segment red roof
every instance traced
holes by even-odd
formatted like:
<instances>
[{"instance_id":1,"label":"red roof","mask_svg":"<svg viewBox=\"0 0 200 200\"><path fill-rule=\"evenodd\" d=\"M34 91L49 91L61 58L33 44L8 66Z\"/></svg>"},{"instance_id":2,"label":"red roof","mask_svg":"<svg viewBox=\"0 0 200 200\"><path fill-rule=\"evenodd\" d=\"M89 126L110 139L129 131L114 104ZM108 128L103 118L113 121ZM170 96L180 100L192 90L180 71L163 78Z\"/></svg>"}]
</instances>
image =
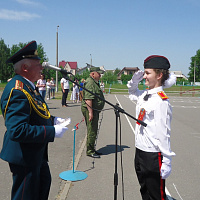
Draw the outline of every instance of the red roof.
<instances>
[{"instance_id":1,"label":"red roof","mask_svg":"<svg viewBox=\"0 0 200 200\"><path fill-rule=\"evenodd\" d=\"M59 62L59 67L62 66L64 68L67 62L66 63L63 59L63 61Z\"/></svg>"},{"instance_id":2,"label":"red roof","mask_svg":"<svg viewBox=\"0 0 200 200\"><path fill-rule=\"evenodd\" d=\"M61 66L63 69L65 67L67 63L68 63L71 69L77 69L77 62L68 62L67 60L67 62L63 60L64 61L59 62L59 68Z\"/></svg>"},{"instance_id":3,"label":"red roof","mask_svg":"<svg viewBox=\"0 0 200 200\"><path fill-rule=\"evenodd\" d=\"M77 62L68 62L69 65L71 69L77 69Z\"/></svg>"}]
</instances>

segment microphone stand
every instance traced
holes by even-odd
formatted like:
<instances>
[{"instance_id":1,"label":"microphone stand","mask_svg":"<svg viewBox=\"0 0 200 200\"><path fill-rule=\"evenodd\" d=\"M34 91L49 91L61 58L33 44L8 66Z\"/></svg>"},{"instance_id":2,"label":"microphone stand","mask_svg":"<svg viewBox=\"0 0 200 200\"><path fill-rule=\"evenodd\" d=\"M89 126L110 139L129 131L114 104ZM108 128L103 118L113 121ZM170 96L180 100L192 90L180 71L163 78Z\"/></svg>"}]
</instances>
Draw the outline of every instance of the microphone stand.
<instances>
[{"instance_id":1,"label":"microphone stand","mask_svg":"<svg viewBox=\"0 0 200 200\"><path fill-rule=\"evenodd\" d=\"M70 74L68 73L70 72L62 71L61 72L64 76L65 74L65 78L79 87L80 87L90 93L96 97L100 99L114 108L116 119L116 130L115 147L115 165L114 182L114 200L117 200L117 191L118 181L117 164L117 156L118 148L117 150L118 140L118 119L120 115L120 112L124 114L125 114L139 123L143 126L147 127L147 124L142 121L138 119L137 119L123 110L123 109L118 106L118 104L114 105L108 101L102 98L96 94L92 92L84 87L80 85L76 82L72 80L68 77L67 78L66 74Z\"/></svg>"}]
</instances>

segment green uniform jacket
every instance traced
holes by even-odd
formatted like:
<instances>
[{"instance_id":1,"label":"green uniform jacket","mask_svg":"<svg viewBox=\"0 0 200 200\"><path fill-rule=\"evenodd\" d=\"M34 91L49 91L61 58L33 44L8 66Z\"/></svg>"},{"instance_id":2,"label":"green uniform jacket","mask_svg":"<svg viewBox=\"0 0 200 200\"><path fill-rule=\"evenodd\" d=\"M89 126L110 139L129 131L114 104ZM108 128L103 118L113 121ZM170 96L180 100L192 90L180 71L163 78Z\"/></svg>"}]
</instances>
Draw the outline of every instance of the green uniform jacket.
<instances>
[{"instance_id":1,"label":"green uniform jacket","mask_svg":"<svg viewBox=\"0 0 200 200\"><path fill-rule=\"evenodd\" d=\"M102 91L99 85L99 83L97 83L92 77L88 77L90 78L87 78L84 84L84 87L90 91L97 95L103 99L104 99L104 96ZM96 109L100 111L103 109L105 102L94 95L83 89L83 99L85 100L92 99L92 108ZM87 106L85 102L86 101L82 101L82 106L83 108L87 108Z\"/></svg>"},{"instance_id":2,"label":"green uniform jacket","mask_svg":"<svg viewBox=\"0 0 200 200\"><path fill-rule=\"evenodd\" d=\"M32 87L29 82L19 75L15 75L12 79L6 86L3 92L1 99L1 105L2 113L4 117L5 121L5 125L7 129L5 133L2 150L0 154L0 158L10 163L25 166L33 166L41 164L42 160L48 160L48 155L47 150L48 142L53 142L55 135L55 129L53 126L53 119L50 115L48 108L44 100Z\"/></svg>"}]
</instances>

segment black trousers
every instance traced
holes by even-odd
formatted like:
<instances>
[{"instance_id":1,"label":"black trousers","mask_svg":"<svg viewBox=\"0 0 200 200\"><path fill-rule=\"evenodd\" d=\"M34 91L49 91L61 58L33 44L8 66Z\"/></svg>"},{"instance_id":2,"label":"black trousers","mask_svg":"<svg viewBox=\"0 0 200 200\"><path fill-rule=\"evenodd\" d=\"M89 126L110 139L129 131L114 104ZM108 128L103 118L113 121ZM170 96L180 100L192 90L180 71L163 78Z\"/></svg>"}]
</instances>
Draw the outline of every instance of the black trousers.
<instances>
[{"instance_id":1,"label":"black trousers","mask_svg":"<svg viewBox=\"0 0 200 200\"><path fill-rule=\"evenodd\" d=\"M135 159L135 168L137 176L140 186L140 192L143 200L166 200L165 187L165 180L161 178L160 174L160 170L162 163L162 156L160 152L145 152L140 150L136 148Z\"/></svg>"},{"instance_id":2,"label":"black trousers","mask_svg":"<svg viewBox=\"0 0 200 200\"><path fill-rule=\"evenodd\" d=\"M64 88L65 92L62 91L62 106L65 105L66 105L67 96L68 96L69 89L65 89Z\"/></svg>"},{"instance_id":3,"label":"black trousers","mask_svg":"<svg viewBox=\"0 0 200 200\"><path fill-rule=\"evenodd\" d=\"M9 163L10 169L13 175L13 183L11 197L12 200L48 200L49 191L50 191L51 180L51 176L48 164L45 160L41 165L42 166L29 167L25 167Z\"/></svg>"}]
</instances>

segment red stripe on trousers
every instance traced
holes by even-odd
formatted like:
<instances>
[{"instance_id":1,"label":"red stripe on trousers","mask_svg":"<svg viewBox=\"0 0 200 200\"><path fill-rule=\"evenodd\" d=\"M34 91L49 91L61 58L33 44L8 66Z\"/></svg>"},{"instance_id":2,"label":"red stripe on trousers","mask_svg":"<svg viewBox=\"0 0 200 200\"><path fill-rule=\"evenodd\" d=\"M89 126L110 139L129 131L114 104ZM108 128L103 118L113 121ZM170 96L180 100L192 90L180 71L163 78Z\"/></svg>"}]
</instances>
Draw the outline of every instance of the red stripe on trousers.
<instances>
[{"instance_id":1,"label":"red stripe on trousers","mask_svg":"<svg viewBox=\"0 0 200 200\"><path fill-rule=\"evenodd\" d=\"M163 185L163 180L161 176L160 177L160 188L161 196L161 200L165 200L164 196ZM158 153L159 167L159 171L161 171L162 162L161 153L161 152Z\"/></svg>"},{"instance_id":2,"label":"red stripe on trousers","mask_svg":"<svg viewBox=\"0 0 200 200\"><path fill-rule=\"evenodd\" d=\"M46 137L46 128L43 124L44 130L44 141Z\"/></svg>"},{"instance_id":3,"label":"red stripe on trousers","mask_svg":"<svg viewBox=\"0 0 200 200\"><path fill-rule=\"evenodd\" d=\"M26 180L26 175L25 177L24 184L22 194L22 199L20 200L23 200L23 197L25 188ZM26 170L25 171L26 173Z\"/></svg>"}]
</instances>

